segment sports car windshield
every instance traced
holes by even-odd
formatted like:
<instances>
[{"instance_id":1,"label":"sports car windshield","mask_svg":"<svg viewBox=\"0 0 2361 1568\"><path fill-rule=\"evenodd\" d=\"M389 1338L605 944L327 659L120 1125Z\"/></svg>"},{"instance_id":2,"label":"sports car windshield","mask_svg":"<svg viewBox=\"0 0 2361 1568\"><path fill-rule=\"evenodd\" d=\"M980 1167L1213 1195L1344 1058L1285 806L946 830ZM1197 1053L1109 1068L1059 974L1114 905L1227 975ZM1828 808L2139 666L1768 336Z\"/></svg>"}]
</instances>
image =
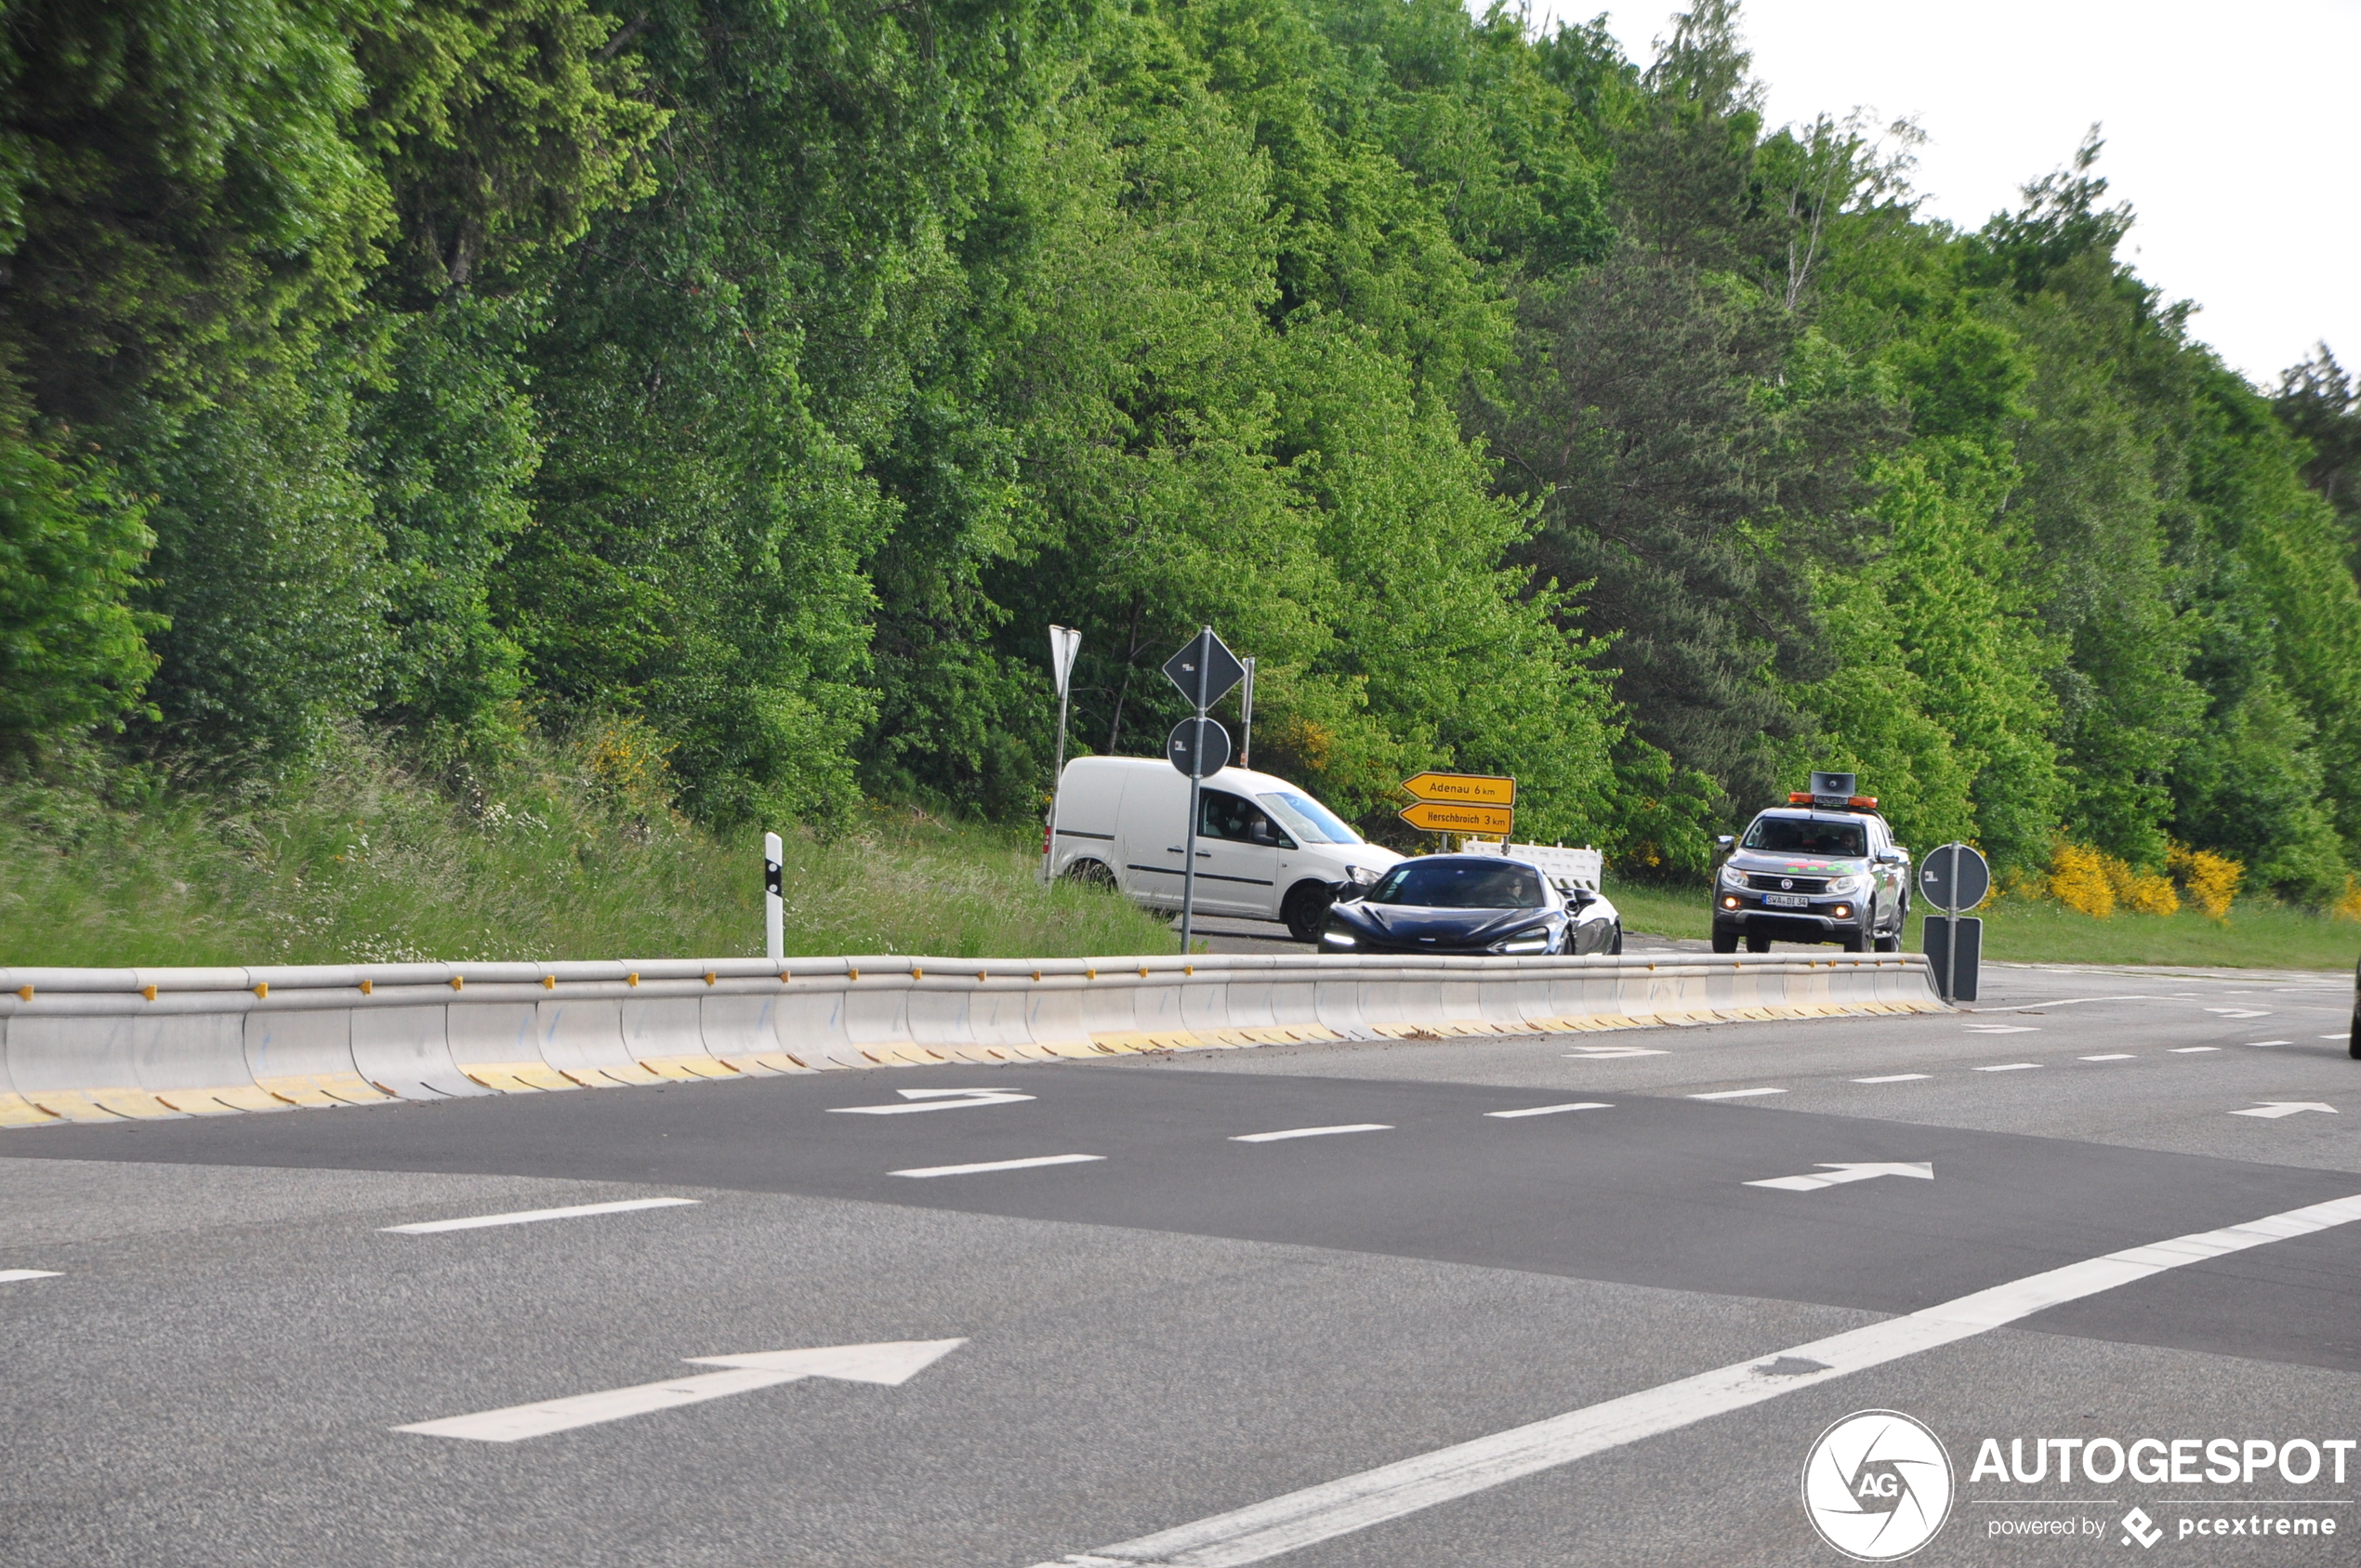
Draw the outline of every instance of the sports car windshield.
<instances>
[{"instance_id":1,"label":"sports car windshield","mask_svg":"<svg viewBox=\"0 0 2361 1568\"><path fill-rule=\"evenodd\" d=\"M1542 907L1546 902L1540 876L1529 867L1518 864L1485 864L1454 861L1411 862L1396 866L1366 895L1365 903L1438 908L1497 909Z\"/></svg>"},{"instance_id":2,"label":"sports car windshield","mask_svg":"<svg viewBox=\"0 0 2361 1568\"><path fill-rule=\"evenodd\" d=\"M1742 842L1742 848L1774 852L1857 858L1866 854L1866 833L1861 824L1804 818L1762 816L1751 825Z\"/></svg>"}]
</instances>

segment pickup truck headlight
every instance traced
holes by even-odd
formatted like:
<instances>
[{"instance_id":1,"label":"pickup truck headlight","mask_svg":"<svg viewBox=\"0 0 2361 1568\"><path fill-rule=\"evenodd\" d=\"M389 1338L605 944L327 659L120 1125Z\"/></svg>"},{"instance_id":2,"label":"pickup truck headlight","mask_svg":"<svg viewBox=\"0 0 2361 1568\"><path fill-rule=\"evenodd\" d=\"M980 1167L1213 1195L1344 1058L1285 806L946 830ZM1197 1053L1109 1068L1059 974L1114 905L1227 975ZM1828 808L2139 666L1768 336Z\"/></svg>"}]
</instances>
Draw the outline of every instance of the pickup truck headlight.
<instances>
[{"instance_id":1,"label":"pickup truck headlight","mask_svg":"<svg viewBox=\"0 0 2361 1568\"><path fill-rule=\"evenodd\" d=\"M1747 885L1746 872L1732 864L1725 863L1720 874L1720 881L1721 886L1728 889L1744 889Z\"/></svg>"},{"instance_id":2,"label":"pickup truck headlight","mask_svg":"<svg viewBox=\"0 0 2361 1568\"><path fill-rule=\"evenodd\" d=\"M1866 887L1868 879L1865 875L1850 875L1834 877L1828 881L1826 889L1827 893L1837 895L1848 895L1859 892Z\"/></svg>"},{"instance_id":3,"label":"pickup truck headlight","mask_svg":"<svg viewBox=\"0 0 2361 1568\"><path fill-rule=\"evenodd\" d=\"M1490 951L1504 955L1523 955L1547 953L1552 937L1547 929L1537 929L1517 933L1493 944Z\"/></svg>"}]
</instances>

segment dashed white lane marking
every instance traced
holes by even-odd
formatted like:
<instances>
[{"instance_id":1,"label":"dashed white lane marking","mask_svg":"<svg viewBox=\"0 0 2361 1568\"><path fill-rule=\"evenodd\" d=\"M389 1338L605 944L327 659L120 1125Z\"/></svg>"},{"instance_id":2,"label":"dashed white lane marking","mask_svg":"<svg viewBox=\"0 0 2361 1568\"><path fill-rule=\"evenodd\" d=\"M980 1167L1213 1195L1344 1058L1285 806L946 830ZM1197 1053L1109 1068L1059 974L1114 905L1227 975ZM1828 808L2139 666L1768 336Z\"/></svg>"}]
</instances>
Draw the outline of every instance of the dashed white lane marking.
<instances>
[{"instance_id":1,"label":"dashed white lane marking","mask_svg":"<svg viewBox=\"0 0 2361 1568\"><path fill-rule=\"evenodd\" d=\"M570 1219L673 1206L696 1206L700 1201L677 1197L660 1197L403 1224L381 1228L386 1233L424 1234Z\"/></svg>"},{"instance_id":2,"label":"dashed white lane marking","mask_svg":"<svg viewBox=\"0 0 2361 1568\"><path fill-rule=\"evenodd\" d=\"M1258 1134L1234 1136L1229 1140L1256 1143L1377 1130L1393 1130L1389 1124L1351 1124L1275 1130Z\"/></svg>"},{"instance_id":3,"label":"dashed white lane marking","mask_svg":"<svg viewBox=\"0 0 2361 1568\"><path fill-rule=\"evenodd\" d=\"M2258 1009L2209 1007L2202 1009L2225 1018L2253 1018L2270 1016L2270 1009Z\"/></svg>"},{"instance_id":4,"label":"dashed white lane marking","mask_svg":"<svg viewBox=\"0 0 2361 1568\"><path fill-rule=\"evenodd\" d=\"M1972 1070L1985 1073L1998 1073L2037 1069L2042 1064L2036 1062L2018 1062L2012 1063L1980 1066Z\"/></svg>"},{"instance_id":5,"label":"dashed white lane marking","mask_svg":"<svg viewBox=\"0 0 2361 1568\"><path fill-rule=\"evenodd\" d=\"M1708 1100L1716 1100L1779 1094L1788 1091L1780 1087L1757 1087L1751 1088L1692 1094L1686 1097Z\"/></svg>"},{"instance_id":6,"label":"dashed white lane marking","mask_svg":"<svg viewBox=\"0 0 2361 1568\"><path fill-rule=\"evenodd\" d=\"M2038 1032L2039 1026L2007 1024L1971 1024L1966 1026L1967 1032L1989 1034L2001 1034L2026 1032Z\"/></svg>"},{"instance_id":7,"label":"dashed white lane marking","mask_svg":"<svg viewBox=\"0 0 2361 1568\"><path fill-rule=\"evenodd\" d=\"M2320 1038L2331 1040L2349 1040L2352 1034L2348 1031L2324 1034Z\"/></svg>"},{"instance_id":8,"label":"dashed white lane marking","mask_svg":"<svg viewBox=\"0 0 2361 1568\"><path fill-rule=\"evenodd\" d=\"M1894 1074L1857 1078L1851 1081L1859 1084L1880 1084L1928 1079L1932 1074L1918 1073L1906 1073Z\"/></svg>"},{"instance_id":9,"label":"dashed white lane marking","mask_svg":"<svg viewBox=\"0 0 2361 1568\"><path fill-rule=\"evenodd\" d=\"M2081 1057L2079 1060L2087 1061L2107 1061L2135 1060L2135 1053L2106 1053Z\"/></svg>"},{"instance_id":10,"label":"dashed white lane marking","mask_svg":"<svg viewBox=\"0 0 2361 1568\"><path fill-rule=\"evenodd\" d=\"M59 1277L59 1272L24 1269L0 1271L0 1284L47 1277Z\"/></svg>"},{"instance_id":11,"label":"dashed white lane marking","mask_svg":"<svg viewBox=\"0 0 2361 1568\"><path fill-rule=\"evenodd\" d=\"M2217 1052L2221 1048L2201 1046L2186 1048L2170 1048L2170 1054L2194 1054Z\"/></svg>"},{"instance_id":12,"label":"dashed white lane marking","mask_svg":"<svg viewBox=\"0 0 2361 1568\"><path fill-rule=\"evenodd\" d=\"M1512 1119L1593 1109L1613 1108L1608 1102L1569 1102L1486 1113L1487 1117L1498 1119Z\"/></svg>"},{"instance_id":13,"label":"dashed white lane marking","mask_svg":"<svg viewBox=\"0 0 2361 1568\"><path fill-rule=\"evenodd\" d=\"M915 1179L928 1179L1104 1161L1105 1156L1083 1153L1063 1154L930 1167L919 1167L890 1171L891 1176Z\"/></svg>"},{"instance_id":14,"label":"dashed white lane marking","mask_svg":"<svg viewBox=\"0 0 2361 1568\"><path fill-rule=\"evenodd\" d=\"M2252 1048L2260 1048L2288 1045L2294 1043L2288 1040L2263 1040L2246 1043Z\"/></svg>"},{"instance_id":15,"label":"dashed white lane marking","mask_svg":"<svg viewBox=\"0 0 2361 1568\"><path fill-rule=\"evenodd\" d=\"M2206 1232L2194 1233L2077 1262L1870 1325L1447 1447L1167 1530L1056 1561L1035 1568L1240 1568L1286 1553L1829 1380L1977 1336L2042 1311L2146 1279L2173 1268L2361 1220L2361 1194Z\"/></svg>"},{"instance_id":16,"label":"dashed white lane marking","mask_svg":"<svg viewBox=\"0 0 2361 1568\"><path fill-rule=\"evenodd\" d=\"M1666 1049L1630 1046L1592 1046L1563 1053L1567 1059L1593 1061L1669 1054Z\"/></svg>"}]
</instances>

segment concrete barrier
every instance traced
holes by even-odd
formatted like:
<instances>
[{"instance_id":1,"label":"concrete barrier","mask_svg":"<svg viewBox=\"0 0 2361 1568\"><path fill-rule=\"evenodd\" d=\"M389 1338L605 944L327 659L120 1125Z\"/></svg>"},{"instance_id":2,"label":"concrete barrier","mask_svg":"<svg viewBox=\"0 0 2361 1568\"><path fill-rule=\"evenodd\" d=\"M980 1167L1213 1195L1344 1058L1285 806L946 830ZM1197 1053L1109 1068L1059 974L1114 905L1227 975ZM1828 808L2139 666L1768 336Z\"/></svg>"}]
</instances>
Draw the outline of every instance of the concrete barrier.
<instances>
[{"instance_id":1,"label":"concrete barrier","mask_svg":"<svg viewBox=\"0 0 2361 1568\"><path fill-rule=\"evenodd\" d=\"M1924 955L1681 955L1496 958L1232 955L1050 960L884 958L663 960L550 964L430 964L167 969L0 969L0 1128L672 1083L718 1082L832 1069L1081 1059L1306 1041L1564 1033L1748 1020L1941 1011Z\"/></svg>"}]
</instances>

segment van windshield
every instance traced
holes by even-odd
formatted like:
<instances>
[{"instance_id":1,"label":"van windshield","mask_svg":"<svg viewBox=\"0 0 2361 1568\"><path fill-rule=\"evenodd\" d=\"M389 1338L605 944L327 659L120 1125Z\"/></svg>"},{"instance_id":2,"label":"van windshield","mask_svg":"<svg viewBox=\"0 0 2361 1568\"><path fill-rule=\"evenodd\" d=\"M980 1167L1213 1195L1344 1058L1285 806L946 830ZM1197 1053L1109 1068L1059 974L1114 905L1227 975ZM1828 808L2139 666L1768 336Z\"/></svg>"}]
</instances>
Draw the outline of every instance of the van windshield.
<instances>
[{"instance_id":1,"label":"van windshield","mask_svg":"<svg viewBox=\"0 0 2361 1568\"><path fill-rule=\"evenodd\" d=\"M1357 844L1365 842L1353 829L1315 800L1295 791L1279 791L1260 797L1270 805L1307 841L1338 844Z\"/></svg>"}]
</instances>

